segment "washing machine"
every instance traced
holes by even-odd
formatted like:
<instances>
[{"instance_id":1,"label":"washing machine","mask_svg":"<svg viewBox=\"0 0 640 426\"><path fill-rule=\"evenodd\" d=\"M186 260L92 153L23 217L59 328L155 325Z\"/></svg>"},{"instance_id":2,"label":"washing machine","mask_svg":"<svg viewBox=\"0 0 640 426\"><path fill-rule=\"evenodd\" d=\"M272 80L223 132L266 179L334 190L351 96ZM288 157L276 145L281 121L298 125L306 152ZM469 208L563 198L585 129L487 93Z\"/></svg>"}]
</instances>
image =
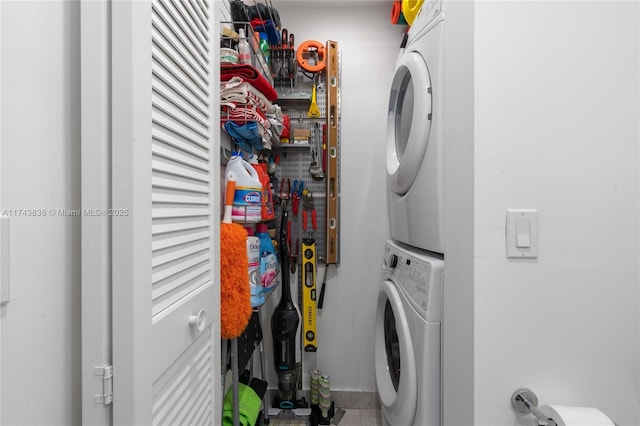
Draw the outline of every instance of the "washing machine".
<instances>
[{"instance_id":1,"label":"washing machine","mask_svg":"<svg viewBox=\"0 0 640 426\"><path fill-rule=\"evenodd\" d=\"M376 380L384 423L390 426L440 426L442 417L441 390L442 377L441 358L441 329L444 264L443 256L414 249L393 241L386 241L382 278L377 303L375 334L375 354Z\"/></svg>"},{"instance_id":2,"label":"washing machine","mask_svg":"<svg viewBox=\"0 0 640 426\"><path fill-rule=\"evenodd\" d=\"M442 0L425 0L407 35L406 45L397 59L390 91L386 139L387 202L389 213L391 235L393 239L415 247L444 254L443 227L443 101L443 69L444 15Z\"/></svg>"}]
</instances>

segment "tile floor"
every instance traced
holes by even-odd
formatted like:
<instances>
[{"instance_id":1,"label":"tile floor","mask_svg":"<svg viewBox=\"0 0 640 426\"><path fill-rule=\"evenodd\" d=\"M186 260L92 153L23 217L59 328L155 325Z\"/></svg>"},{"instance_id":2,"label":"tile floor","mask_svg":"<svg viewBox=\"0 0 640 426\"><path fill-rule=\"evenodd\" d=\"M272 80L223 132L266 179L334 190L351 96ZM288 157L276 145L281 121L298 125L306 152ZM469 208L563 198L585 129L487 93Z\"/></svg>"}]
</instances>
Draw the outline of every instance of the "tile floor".
<instances>
[{"instance_id":1,"label":"tile floor","mask_svg":"<svg viewBox=\"0 0 640 426\"><path fill-rule=\"evenodd\" d=\"M380 409L349 409L344 409L345 413L343 417L339 420L338 426L383 426ZM269 426L300 426L307 425L308 421L303 418L296 418L296 420L272 418L270 422Z\"/></svg>"},{"instance_id":2,"label":"tile floor","mask_svg":"<svg viewBox=\"0 0 640 426\"><path fill-rule=\"evenodd\" d=\"M341 426L383 426L380 409L345 409L345 413L338 425Z\"/></svg>"}]
</instances>

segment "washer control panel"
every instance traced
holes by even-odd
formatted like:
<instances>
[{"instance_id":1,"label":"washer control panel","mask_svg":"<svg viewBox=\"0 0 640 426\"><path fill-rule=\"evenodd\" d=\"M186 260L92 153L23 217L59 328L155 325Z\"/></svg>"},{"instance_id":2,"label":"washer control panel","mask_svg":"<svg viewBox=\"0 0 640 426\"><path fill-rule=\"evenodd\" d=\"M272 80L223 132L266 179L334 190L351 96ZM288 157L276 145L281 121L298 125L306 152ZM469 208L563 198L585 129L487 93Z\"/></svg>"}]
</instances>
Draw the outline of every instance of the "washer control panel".
<instances>
[{"instance_id":1,"label":"washer control panel","mask_svg":"<svg viewBox=\"0 0 640 426\"><path fill-rule=\"evenodd\" d=\"M407 255L402 264L397 269L397 276L404 288L412 299L423 309L427 310L428 294L431 268L429 264L418 260Z\"/></svg>"},{"instance_id":2,"label":"washer control panel","mask_svg":"<svg viewBox=\"0 0 640 426\"><path fill-rule=\"evenodd\" d=\"M407 295L411 298L415 308L422 311L425 316L427 310L440 305L440 304L429 306L429 298L431 297L440 299L443 273L444 267L444 261L441 259L420 254L413 254L397 246L393 243L387 243L385 250L385 257L384 266L396 279ZM439 314L439 310L433 314Z\"/></svg>"}]
</instances>

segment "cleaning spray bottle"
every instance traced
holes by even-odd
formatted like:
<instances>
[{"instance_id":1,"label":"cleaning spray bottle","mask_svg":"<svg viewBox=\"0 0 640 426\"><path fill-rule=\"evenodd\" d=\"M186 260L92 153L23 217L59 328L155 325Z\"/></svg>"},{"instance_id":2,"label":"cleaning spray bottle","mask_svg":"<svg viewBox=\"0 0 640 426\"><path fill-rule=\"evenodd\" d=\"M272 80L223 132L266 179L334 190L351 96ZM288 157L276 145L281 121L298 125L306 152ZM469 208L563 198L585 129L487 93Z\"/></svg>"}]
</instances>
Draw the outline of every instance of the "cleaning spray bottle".
<instances>
[{"instance_id":1,"label":"cleaning spray bottle","mask_svg":"<svg viewBox=\"0 0 640 426\"><path fill-rule=\"evenodd\" d=\"M237 45L238 55L239 53L238 62L241 64L250 64L251 62L250 52L250 48L243 28L239 28L239 39Z\"/></svg>"},{"instance_id":2,"label":"cleaning spray bottle","mask_svg":"<svg viewBox=\"0 0 640 426\"><path fill-rule=\"evenodd\" d=\"M279 403L281 409L295 409L296 399L296 387L294 378L296 367L296 333L300 319L292 299L291 294L289 272L289 250L287 242L287 235L288 209L285 202L282 209L282 217L280 227L278 246L282 271L282 289L281 298L271 317L271 322L274 356L274 364L278 377Z\"/></svg>"}]
</instances>

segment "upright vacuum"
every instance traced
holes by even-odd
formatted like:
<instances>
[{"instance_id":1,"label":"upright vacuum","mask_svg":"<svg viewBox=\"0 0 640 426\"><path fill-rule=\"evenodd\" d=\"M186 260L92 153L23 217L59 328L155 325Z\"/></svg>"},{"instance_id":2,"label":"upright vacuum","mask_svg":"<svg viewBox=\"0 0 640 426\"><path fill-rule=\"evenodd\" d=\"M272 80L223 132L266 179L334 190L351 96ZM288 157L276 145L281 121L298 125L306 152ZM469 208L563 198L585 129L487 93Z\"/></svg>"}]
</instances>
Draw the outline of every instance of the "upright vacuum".
<instances>
[{"instance_id":1,"label":"upright vacuum","mask_svg":"<svg viewBox=\"0 0 640 426\"><path fill-rule=\"evenodd\" d=\"M281 268L281 277L282 289L281 298L271 317L271 326L272 330L275 368L278 375L279 408L286 409L294 409L296 405L296 384L294 379L296 372L296 335L299 323L299 316L291 296L289 268L289 261L290 249L288 245L287 225L288 221L288 199L282 202L282 215L279 234L279 252Z\"/></svg>"}]
</instances>

